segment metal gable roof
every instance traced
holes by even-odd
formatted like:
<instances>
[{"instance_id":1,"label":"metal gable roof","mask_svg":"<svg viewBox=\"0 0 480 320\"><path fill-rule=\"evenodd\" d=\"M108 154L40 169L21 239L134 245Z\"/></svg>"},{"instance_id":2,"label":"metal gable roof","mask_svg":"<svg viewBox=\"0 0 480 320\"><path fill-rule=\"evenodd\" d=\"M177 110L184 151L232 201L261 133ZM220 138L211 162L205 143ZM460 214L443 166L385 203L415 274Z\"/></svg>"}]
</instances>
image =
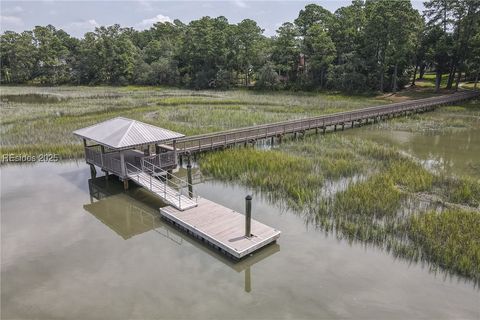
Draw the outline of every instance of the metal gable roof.
<instances>
[{"instance_id":1,"label":"metal gable roof","mask_svg":"<svg viewBox=\"0 0 480 320\"><path fill-rule=\"evenodd\" d=\"M80 137L95 141L112 149L123 149L135 146L161 142L183 137L185 136L179 133L158 127L134 120L122 117L118 117L84 128L74 131L73 134Z\"/></svg>"}]
</instances>

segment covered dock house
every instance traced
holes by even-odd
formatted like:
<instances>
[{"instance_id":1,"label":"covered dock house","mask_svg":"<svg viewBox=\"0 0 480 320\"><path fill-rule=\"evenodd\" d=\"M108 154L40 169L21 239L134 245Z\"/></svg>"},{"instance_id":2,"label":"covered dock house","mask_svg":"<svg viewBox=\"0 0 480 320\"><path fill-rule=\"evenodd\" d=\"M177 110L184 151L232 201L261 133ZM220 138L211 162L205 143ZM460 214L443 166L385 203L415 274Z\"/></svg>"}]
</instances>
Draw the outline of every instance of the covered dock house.
<instances>
[{"instance_id":1,"label":"covered dock house","mask_svg":"<svg viewBox=\"0 0 480 320\"><path fill-rule=\"evenodd\" d=\"M175 148L175 140L185 135L172 131L134 120L122 117L117 117L82 129L74 131L73 134L83 139L85 151L85 160L94 170L94 166L100 167L103 172L116 174L121 180L127 180L128 176L127 168L127 164L141 169L142 160L146 160L151 163L165 170L170 170L176 168L177 164L177 156Z\"/></svg>"},{"instance_id":2,"label":"covered dock house","mask_svg":"<svg viewBox=\"0 0 480 320\"><path fill-rule=\"evenodd\" d=\"M124 183L124 188L127 189L129 180L145 188L159 198L169 206L159 208L162 217L187 233L235 259L240 259L261 248L275 241L280 235L280 231L251 219L251 196L246 197L246 214L244 215L214 202L199 197L193 192L193 188L190 165L187 182L172 174L172 170L177 167L177 160L176 139L183 138L183 134L154 126L138 121L121 117L117 117L73 132L77 136L83 139L85 151L85 160L90 166L93 177L96 173L95 166L99 167L107 175L111 173L119 177Z\"/></svg>"}]
</instances>

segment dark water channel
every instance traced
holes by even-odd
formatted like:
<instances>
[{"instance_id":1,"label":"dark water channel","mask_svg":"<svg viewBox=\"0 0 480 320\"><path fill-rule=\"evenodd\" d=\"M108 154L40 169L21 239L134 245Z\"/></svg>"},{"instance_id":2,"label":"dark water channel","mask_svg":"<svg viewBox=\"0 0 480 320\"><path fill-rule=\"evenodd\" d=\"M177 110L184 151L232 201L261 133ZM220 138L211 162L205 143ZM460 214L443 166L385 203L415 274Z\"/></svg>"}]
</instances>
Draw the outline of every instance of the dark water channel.
<instances>
[{"instance_id":1,"label":"dark water channel","mask_svg":"<svg viewBox=\"0 0 480 320\"><path fill-rule=\"evenodd\" d=\"M239 263L235 264L174 229L159 218L158 209L163 204L138 187L124 193L119 183L110 181L108 187L102 178L91 180L88 167L82 162L67 162L59 164L46 163L27 166L4 166L1 171L1 319L66 319L276 319L280 318L297 319L449 319L453 318L476 319L480 317L480 293L470 281L428 272L428 267L399 260L375 248L366 248L359 244L352 245L306 226L302 218L290 212L285 212L254 195L253 217L282 231L279 241ZM197 193L243 213L244 196L251 191L240 186L209 181L196 186Z\"/></svg>"},{"instance_id":2,"label":"dark water channel","mask_svg":"<svg viewBox=\"0 0 480 320\"><path fill-rule=\"evenodd\" d=\"M30 94L20 94L16 95L14 94L0 95L0 101L3 103L18 103L39 104L45 104L58 103L69 99L63 96L50 94L42 94L32 93Z\"/></svg>"}]
</instances>

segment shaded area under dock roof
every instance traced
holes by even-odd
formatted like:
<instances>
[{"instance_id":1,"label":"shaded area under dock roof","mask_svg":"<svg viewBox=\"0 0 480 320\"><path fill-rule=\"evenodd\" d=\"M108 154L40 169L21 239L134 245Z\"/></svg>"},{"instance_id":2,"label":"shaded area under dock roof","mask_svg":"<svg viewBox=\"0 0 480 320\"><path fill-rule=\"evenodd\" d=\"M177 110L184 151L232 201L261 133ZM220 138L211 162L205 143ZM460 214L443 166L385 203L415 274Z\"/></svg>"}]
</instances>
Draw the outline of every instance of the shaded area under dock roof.
<instances>
[{"instance_id":1,"label":"shaded area under dock roof","mask_svg":"<svg viewBox=\"0 0 480 320\"><path fill-rule=\"evenodd\" d=\"M185 136L182 134L135 120L122 117L117 117L85 128L79 129L73 132L76 136L96 142L111 149L128 149L136 146L159 143L183 137Z\"/></svg>"}]
</instances>

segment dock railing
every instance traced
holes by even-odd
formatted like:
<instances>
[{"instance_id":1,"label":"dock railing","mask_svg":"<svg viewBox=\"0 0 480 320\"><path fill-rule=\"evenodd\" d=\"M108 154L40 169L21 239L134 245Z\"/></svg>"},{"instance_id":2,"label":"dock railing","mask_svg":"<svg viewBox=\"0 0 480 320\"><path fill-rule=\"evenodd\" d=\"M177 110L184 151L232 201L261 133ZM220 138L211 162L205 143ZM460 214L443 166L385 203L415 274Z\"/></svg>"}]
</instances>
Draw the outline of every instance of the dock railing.
<instances>
[{"instance_id":1,"label":"dock railing","mask_svg":"<svg viewBox=\"0 0 480 320\"><path fill-rule=\"evenodd\" d=\"M101 153L100 150L96 150L96 146L85 147L85 158L87 162L95 165L101 168L109 171L120 176L124 175L122 172L121 160L114 157L119 153ZM173 150L168 152L162 153L155 155L143 157L150 162L154 164L158 167L166 168L176 166L176 154Z\"/></svg>"},{"instance_id":2,"label":"dock railing","mask_svg":"<svg viewBox=\"0 0 480 320\"><path fill-rule=\"evenodd\" d=\"M96 150L92 147L85 147L85 157L87 162L96 165L101 168L105 169L120 176L123 176L121 165L121 160L114 157L113 158L113 154L103 154L98 150Z\"/></svg>"},{"instance_id":3,"label":"dock railing","mask_svg":"<svg viewBox=\"0 0 480 320\"><path fill-rule=\"evenodd\" d=\"M188 193L193 195L190 198L196 202L198 202L198 195L193 190L193 185L186 181L174 175L168 171L163 169L151 162L147 158L143 158L141 162L142 170L150 175L158 176L159 175L165 177L165 183L171 185L178 190L180 195L184 195L185 192L188 191Z\"/></svg>"},{"instance_id":4,"label":"dock railing","mask_svg":"<svg viewBox=\"0 0 480 320\"><path fill-rule=\"evenodd\" d=\"M168 202L172 202L172 198L179 203L175 203L178 207L182 207L182 201L184 201L184 197L189 197L185 194L185 190L188 189L188 193L192 195L188 199L198 204L198 195L193 192L193 186L181 179L166 171L145 159L141 159L141 168L140 168L126 161L126 166L127 176L132 180L145 187L145 188L161 197ZM144 173L148 175L148 180L142 179L139 173ZM159 191L157 183L161 183L163 187ZM162 176L165 180L161 180Z\"/></svg>"},{"instance_id":5,"label":"dock railing","mask_svg":"<svg viewBox=\"0 0 480 320\"><path fill-rule=\"evenodd\" d=\"M145 187L150 191L154 192L156 194L162 196L166 201L169 197L178 198L179 204L181 203L181 199L180 194L178 194L172 189L168 187L168 181L162 181L156 177L151 174L132 164L126 161L126 166L127 176L131 179L139 184ZM155 183L157 181L163 184L163 190L154 190ZM141 179L140 173L145 172L149 177L149 181L145 181Z\"/></svg>"},{"instance_id":6,"label":"dock railing","mask_svg":"<svg viewBox=\"0 0 480 320\"><path fill-rule=\"evenodd\" d=\"M176 153L175 151L167 151L169 152L165 152L150 156L146 156L142 158L152 163L156 166L165 168L166 167L176 166L177 162Z\"/></svg>"}]
</instances>

